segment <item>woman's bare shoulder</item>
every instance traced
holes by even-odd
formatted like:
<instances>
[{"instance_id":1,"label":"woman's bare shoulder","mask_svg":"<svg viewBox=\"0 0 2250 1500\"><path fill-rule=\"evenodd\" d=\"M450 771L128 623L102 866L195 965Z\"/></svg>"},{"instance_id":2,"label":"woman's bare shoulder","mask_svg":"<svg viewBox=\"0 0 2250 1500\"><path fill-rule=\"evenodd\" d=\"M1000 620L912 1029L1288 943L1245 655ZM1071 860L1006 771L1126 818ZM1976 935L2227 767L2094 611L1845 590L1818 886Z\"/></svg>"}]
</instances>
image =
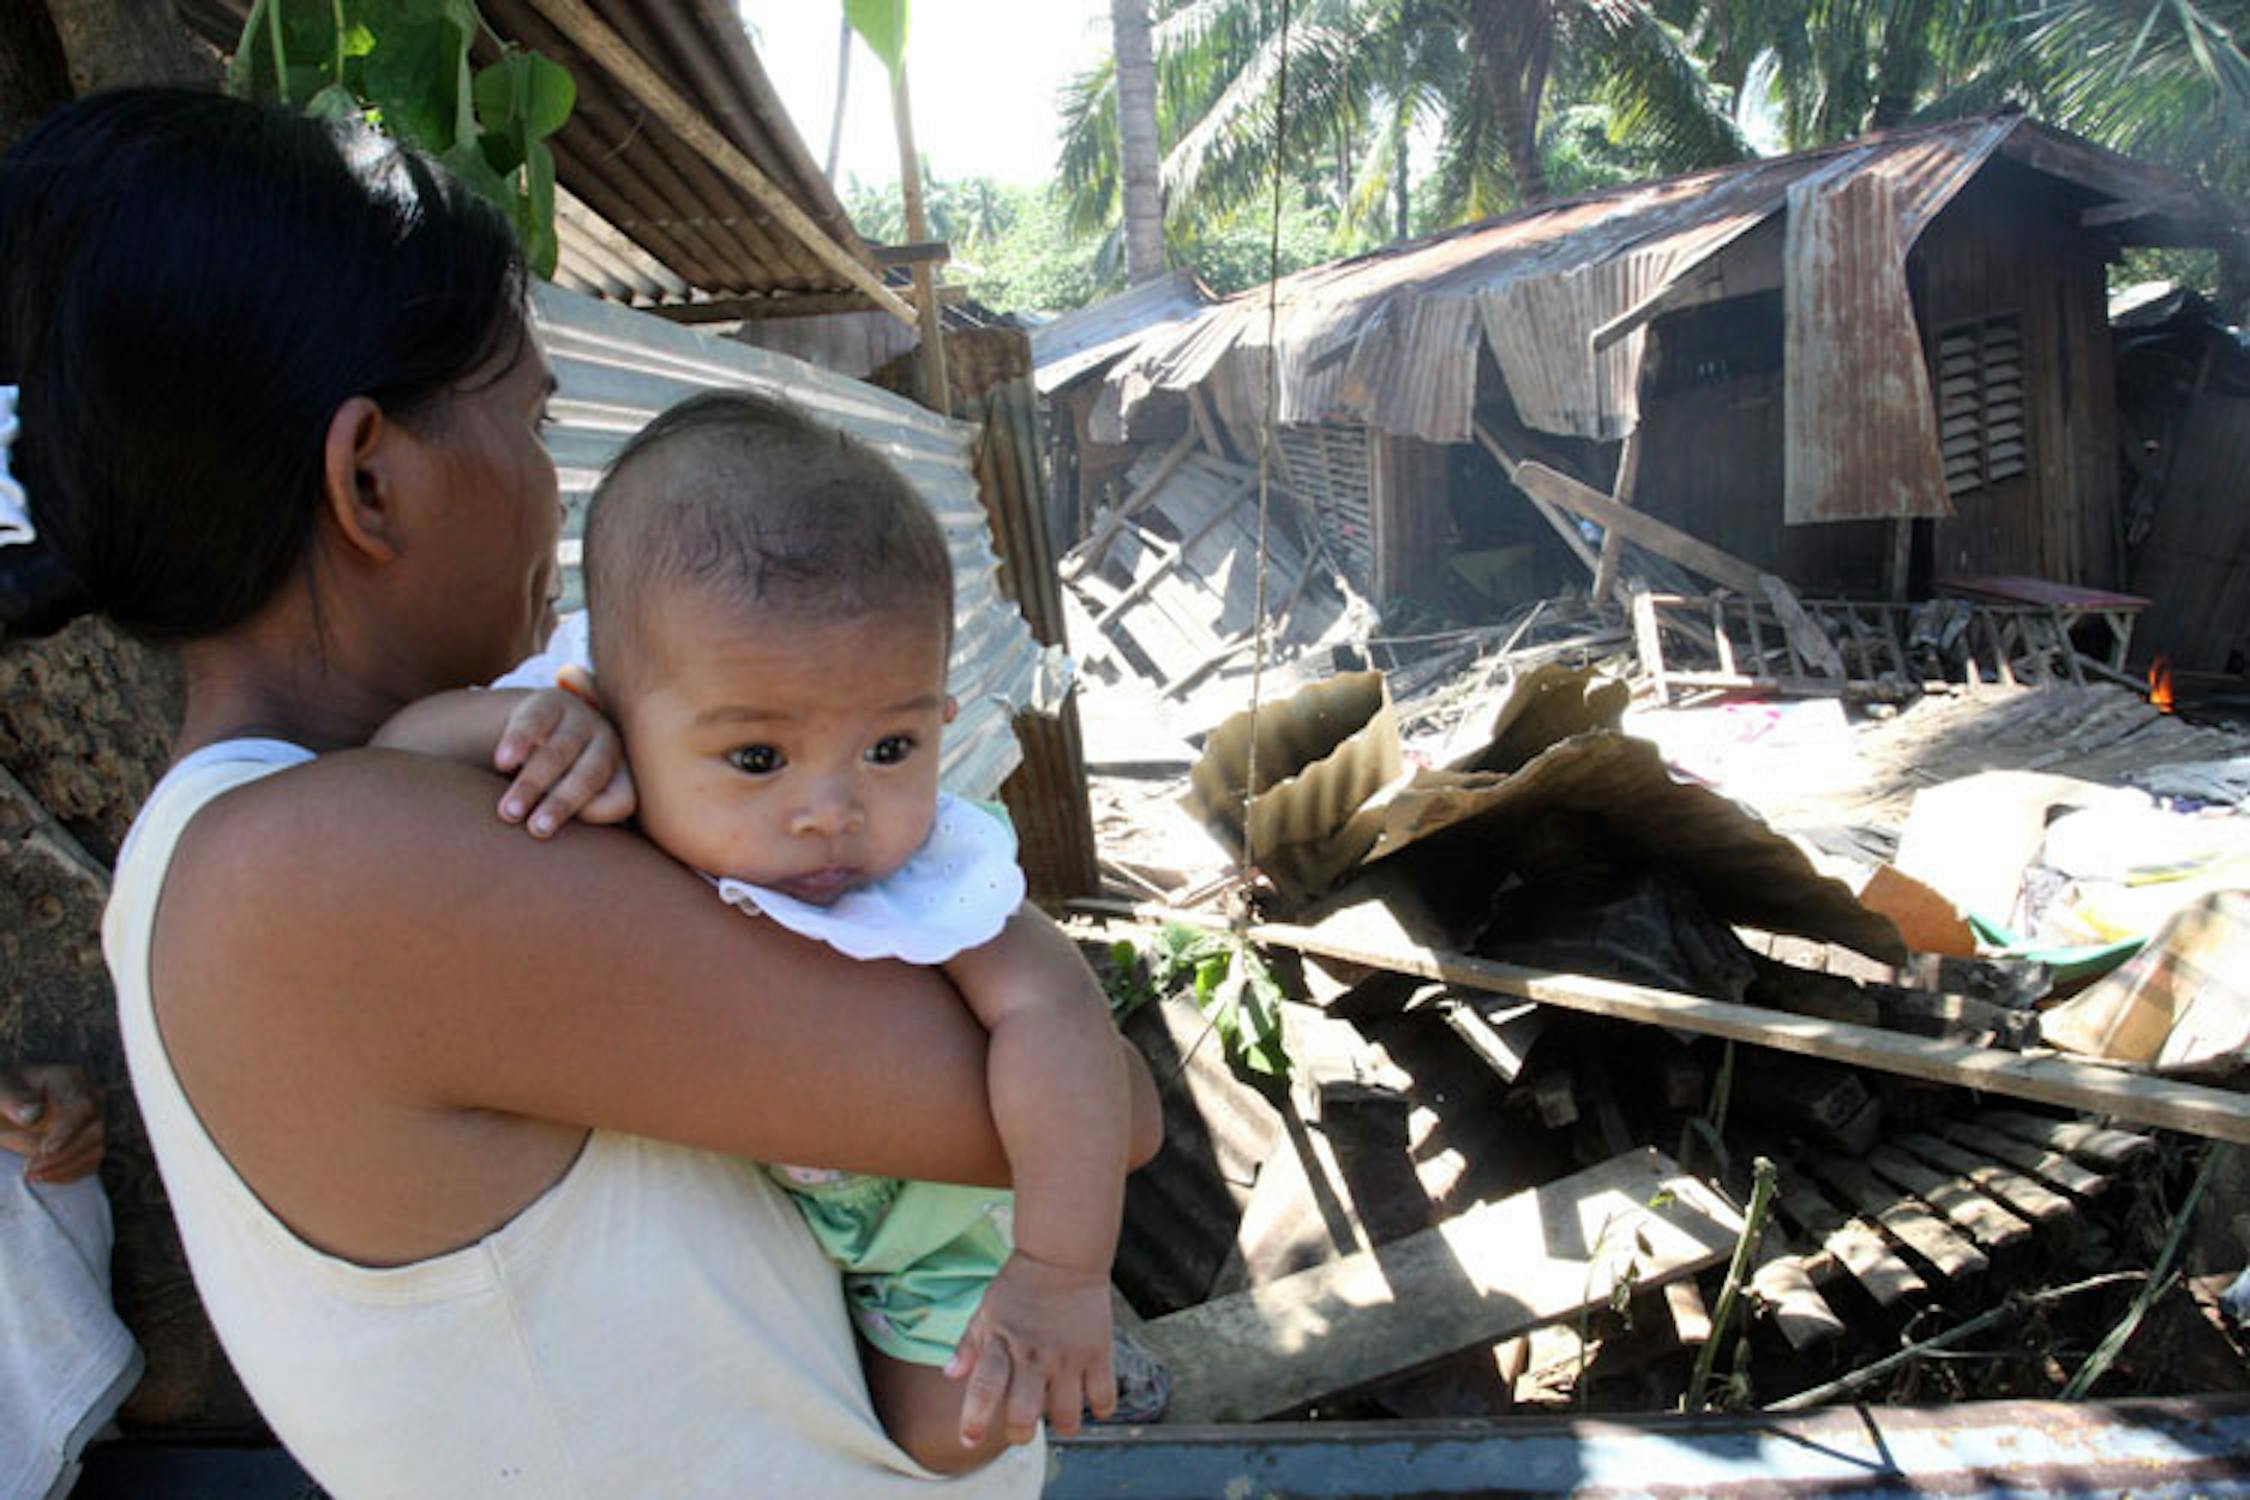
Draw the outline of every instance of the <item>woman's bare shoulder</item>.
<instances>
[{"instance_id":1,"label":"woman's bare shoulder","mask_svg":"<svg viewBox=\"0 0 2250 1500\"><path fill-rule=\"evenodd\" d=\"M724 906L701 879L628 830L572 824L543 842L496 817L499 777L406 752L350 751L275 774L222 799L191 824L167 881L156 949L168 1039L175 1021L237 1045L251 1035L269 1067L329 1076L348 1070L353 1087L414 1110L487 1111L620 1130L760 1157L959 1180L1000 1171L982 1091L982 1032L933 971L857 961ZM922 1081L901 1099L898 1081L917 1074ZM887 1112L856 1106L888 1095Z\"/></svg>"}]
</instances>

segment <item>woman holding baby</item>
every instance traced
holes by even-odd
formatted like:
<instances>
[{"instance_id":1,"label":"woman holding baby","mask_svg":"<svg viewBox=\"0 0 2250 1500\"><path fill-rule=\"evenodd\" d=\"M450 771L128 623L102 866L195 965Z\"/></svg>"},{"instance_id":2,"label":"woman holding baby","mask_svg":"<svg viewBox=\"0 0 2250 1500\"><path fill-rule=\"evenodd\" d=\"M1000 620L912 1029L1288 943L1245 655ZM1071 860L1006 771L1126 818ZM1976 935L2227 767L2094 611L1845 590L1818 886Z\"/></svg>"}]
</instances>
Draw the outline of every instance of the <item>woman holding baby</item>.
<instances>
[{"instance_id":1,"label":"woman holding baby","mask_svg":"<svg viewBox=\"0 0 2250 1500\"><path fill-rule=\"evenodd\" d=\"M104 935L136 1090L206 1306L253 1398L301 1463L337 1495L908 1494L936 1484L877 1423L837 1278L761 1161L953 1184L1004 1184L1010 1166L987 1094L987 1034L935 969L857 960L708 899L708 881L627 829L572 825L542 841L493 814L503 783L478 766L363 746L395 714L432 694L488 683L537 650L551 627L559 504L539 429L552 383L524 320L521 260L497 214L423 162L367 138L215 96L139 90L78 101L21 139L0 167L0 375L18 419L0 492L0 626L42 630L90 609L179 654L189 689L174 761L123 852ZM1032 1495L1041 1479L1035 1421L1009 1389L993 1417L1014 1447L945 1484L947 1493ZM1101 995L1059 934L1034 926L1024 961L1046 989L1098 1010ZM1133 1160L1154 1151L1153 1091L1125 1063Z\"/></svg>"}]
</instances>

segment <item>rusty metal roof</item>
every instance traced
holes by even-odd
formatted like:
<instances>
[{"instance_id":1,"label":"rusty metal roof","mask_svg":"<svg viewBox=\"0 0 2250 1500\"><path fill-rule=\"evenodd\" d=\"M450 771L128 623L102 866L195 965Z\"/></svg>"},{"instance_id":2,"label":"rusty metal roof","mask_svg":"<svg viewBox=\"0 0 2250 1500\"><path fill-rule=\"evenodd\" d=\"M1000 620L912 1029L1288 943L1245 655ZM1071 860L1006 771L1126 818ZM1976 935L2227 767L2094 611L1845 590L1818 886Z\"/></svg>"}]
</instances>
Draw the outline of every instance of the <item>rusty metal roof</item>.
<instances>
[{"instance_id":1,"label":"rusty metal roof","mask_svg":"<svg viewBox=\"0 0 2250 1500\"><path fill-rule=\"evenodd\" d=\"M577 84L577 106L561 131L551 139L561 192L557 218L562 250L554 280L557 286L656 312L689 304L851 292L850 284L805 235L792 231L664 123L649 103L548 20L556 0L481 0L481 12L497 36L538 51L569 69ZM574 5L610 30L785 195L829 243L872 272L874 261L779 101L730 0L578 0ZM177 0L184 19L215 46L230 49L238 37L249 0Z\"/></svg>"},{"instance_id":2,"label":"rusty metal roof","mask_svg":"<svg viewBox=\"0 0 2250 1500\"><path fill-rule=\"evenodd\" d=\"M1279 282L1272 344L1278 359L1278 419L1285 423L1343 420L1442 443L1469 441L1479 355L1489 348L1526 423L1545 430L1602 439L1619 438L1637 423L1636 391L1647 321L1674 306L1743 290L1717 283L1717 254L1782 215L1790 197L1871 175L1887 182L1901 252L1995 153L2085 188L2094 199L2148 210L2138 222L2172 240L2212 232L2226 215L2213 198L2169 175L2010 112L1890 132L1827 148L1610 190L1444 232L1296 274ZM1268 315L1266 292L1255 288L1142 341L1109 375L1127 415L1157 390L1183 391L1210 380L1234 381L1245 410L1261 412Z\"/></svg>"}]
</instances>

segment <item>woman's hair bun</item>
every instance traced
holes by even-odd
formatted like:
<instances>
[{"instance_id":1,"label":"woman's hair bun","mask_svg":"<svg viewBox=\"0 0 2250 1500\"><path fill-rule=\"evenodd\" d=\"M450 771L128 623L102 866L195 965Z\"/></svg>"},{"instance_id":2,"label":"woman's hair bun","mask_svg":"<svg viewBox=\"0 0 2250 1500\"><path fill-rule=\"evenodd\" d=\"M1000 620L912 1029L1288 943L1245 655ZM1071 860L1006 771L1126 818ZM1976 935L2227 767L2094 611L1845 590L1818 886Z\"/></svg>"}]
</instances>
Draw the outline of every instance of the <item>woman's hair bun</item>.
<instances>
[{"instance_id":1,"label":"woman's hair bun","mask_svg":"<svg viewBox=\"0 0 2250 1500\"><path fill-rule=\"evenodd\" d=\"M39 637L51 634L82 615L94 612L97 604L83 584L64 566L52 549L38 541L0 548L0 637Z\"/></svg>"}]
</instances>

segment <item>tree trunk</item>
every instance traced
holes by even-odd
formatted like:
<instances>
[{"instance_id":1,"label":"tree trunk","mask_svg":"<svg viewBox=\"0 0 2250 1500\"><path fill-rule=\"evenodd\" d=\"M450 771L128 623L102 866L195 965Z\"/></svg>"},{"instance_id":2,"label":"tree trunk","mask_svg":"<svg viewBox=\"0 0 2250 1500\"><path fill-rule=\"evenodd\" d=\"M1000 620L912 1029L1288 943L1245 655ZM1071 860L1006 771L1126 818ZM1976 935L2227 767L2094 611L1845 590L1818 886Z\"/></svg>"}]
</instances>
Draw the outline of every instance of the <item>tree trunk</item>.
<instances>
[{"instance_id":1,"label":"tree trunk","mask_svg":"<svg viewBox=\"0 0 2250 1500\"><path fill-rule=\"evenodd\" d=\"M221 74L216 57L189 36L170 0L47 0L67 62L72 93L81 95L102 89L134 84L167 84L209 88L218 86Z\"/></svg>"},{"instance_id":2,"label":"tree trunk","mask_svg":"<svg viewBox=\"0 0 2250 1500\"><path fill-rule=\"evenodd\" d=\"M109 1090L109 1145L101 1173L118 1232L112 1264L115 1305L147 1356L147 1373L120 1416L135 1429L256 1433L263 1428L202 1315L126 1076L111 989L100 957L99 922L112 863L129 822L167 760L181 693L175 665L97 620L83 620L45 641L0 640L0 1059L77 1062ZM215 85L219 64L188 37L166 0L9 0L0 6L0 148L76 91L143 81Z\"/></svg>"},{"instance_id":3,"label":"tree trunk","mask_svg":"<svg viewBox=\"0 0 2250 1500\"><path fill-rule=\"evenodd\" d=\"M1166 269L1156 108L1156 83L1147 0L1111 0L1111 9L1127 275L1128 283L1136 285L1163 275Z\"/></svg>"},{"instance_id":4,"label":"tree trunk","mask_svg":"<svg viewBox=\"0 0 2250 1500\"><path fill-rule=\"evenodd\" d=\"M824 165L824 176L833 188L836 181L849 81L851 52L855 31L847 15L840 22L836 91L830 131Z\"/></svg>"},{"instance_id":5,"label":"tree trunk","mask_svg":"<svg viewBox=\"0 0 2250 1500\"><path fill-rule=\"evenodd\" d=\"M1537 138L1554 18L1545 0L1474 0L1468 5L1469 39L1474 59L1490 83L1498 132L1506 152L1520 204L1545 202L1552 195Z\"/></svg>"},{"instance_id":6,"label":"tree trunk","mask_svg":"<svg viewBox=\"0 0 2250 1500\"><path fill-rule=\"evenodd\" d=\"M1927 41L1935 0L1908 0L1894 8L1883 32L1882 50L1877 67L1876 91L1867 128L1886 131L1908 122L1920 97L1922 82L1933 61Z\"/></svg>"},{"instance_id":7,"label":"tree trunk","mask_svg":"<svg viewBox=\"0 0 2250 1500\"><path fill-rule=\"evenodd\" d=\"M2219 275L2218 295L2221 315L2228 321L2237 324L2250 323L2250 233L2230 235L2218 251Z\"/></svg>"},{"instance_id":8,"label":"tree trunk","mask_svg":"<svg viewBox=\"0 0 2250 1500\"><path fill-rule=\"evenodd\" d=\"M1410 236L1409 157L1408 121L1405 109L1396 109L1394 113L1391 144L1392 156L1391 175L1395 198L1395 224L1394 239L1403 240Z\"/></svg>"},{"instance_id":9,"label":"tree trunk","mask_svg":"<svg viewBox=\"0 0 2250 1500\"><path fill-rule=\"evenodd\" d=\"M71 96L66 59L52 21L41 5L0 4L0 151L25 132L42 114Z\"/></svg>"}]
</instances>

